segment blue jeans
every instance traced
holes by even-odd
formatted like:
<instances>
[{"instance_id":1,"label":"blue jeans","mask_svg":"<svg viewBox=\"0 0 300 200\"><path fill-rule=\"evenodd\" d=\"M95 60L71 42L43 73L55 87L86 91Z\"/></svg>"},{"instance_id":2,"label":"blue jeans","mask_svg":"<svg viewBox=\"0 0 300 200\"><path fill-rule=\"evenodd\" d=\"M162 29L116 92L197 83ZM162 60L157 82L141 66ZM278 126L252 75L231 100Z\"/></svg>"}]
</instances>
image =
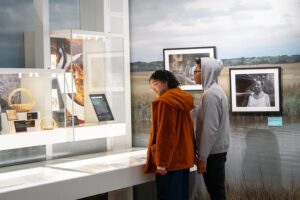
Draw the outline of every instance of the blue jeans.
<instances>
[{"instance_id":1,"label":"blue jeans","mask_svg":"<svg viewBox=\"0 0 300 200\"><path fill-rule=\"evenodd\" d=\"M164 175L157 174L155 175L156 181L157 196L157 200L189 200L189 169L182 169L184 170L171 171Z\"/></svg>"},{"instance_id":2,"label":"blue jeans","mask_svg":"<svg viewBox=\"0 0 300 200\"><path fill-rule=\"evenodd\" d=\"M225 168L226 156L227 152L223 153L215 154L210 154L207 160L206 172L204 173L203 174L204 181L207 189L210 196L211 200L226 200L225 183Z\"/></svg>"}]
</instances>

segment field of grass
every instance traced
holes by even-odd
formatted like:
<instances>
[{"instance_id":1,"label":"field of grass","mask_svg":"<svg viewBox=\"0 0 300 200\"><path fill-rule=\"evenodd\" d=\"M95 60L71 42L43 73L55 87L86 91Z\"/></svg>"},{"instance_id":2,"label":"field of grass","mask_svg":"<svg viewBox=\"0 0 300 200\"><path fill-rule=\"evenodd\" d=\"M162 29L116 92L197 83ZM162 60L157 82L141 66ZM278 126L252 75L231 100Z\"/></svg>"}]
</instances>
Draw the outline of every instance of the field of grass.
<instances>
[{"instance_id":1,"label":"field of grass","mask_svg":"<svg viewBox=\"0 0 300 200\"><path fill-rule=\"evenodd\" d=\"M291 121L296 121L300 120L300 82L299 84L300 76L300 63L293 63L289 64L281 64L275 66L281 66L282 70L281 76L282 84L282 104L284 120ZM146 71L144 72L132 72L131 75L132 99L132 117L134 122L141 121L145 121L150 120L150 102L156 98L151 91L148 82L150 75L154 72L150 71ZM229 67L225 67L219 78L219 83L224 89L230 100L230 92ZM190 93L195 97L195 103L196 105L201 95L200 91L194 91ZM235 66L234 68L244 67L242 68L251 67L270 67L276 65L257 65L253 66ZM257 122L261 121L261 117L251 118Z\"/></svg>"},{"instance_id":2,"label":"field of grass","mask_svg":"<svg viewBox=\"0 0 300 200\"><path fill-rule=\"evenodd\" d=\"M230 200L296 200L300 199L300 187L295 186L288 188L290 189L280 188L275 188L263 186L259 186L242 184L240 185L227 185L226 189L227 199ZM193 200L208 200L210 199L208 195L209 194L200 194L200 195L192 199Z\"/></svg>"},{"instance_id":3,"label":"field of grass","mask_svg":"<svg viewBox=\"0 0 300 200\"><path fill-rule=\"evenodd\" d=\"M150 75L154 72L149 72L145 71L147 72L132 72L131 75L131 94L132 104L131 102L132 108L132 121L136 122L145 121L149 121L151 117L150 109L151 101L155 100L155 96L152 92L149 87L149 82L148 82Z\"/></svg>"}]
</instances>

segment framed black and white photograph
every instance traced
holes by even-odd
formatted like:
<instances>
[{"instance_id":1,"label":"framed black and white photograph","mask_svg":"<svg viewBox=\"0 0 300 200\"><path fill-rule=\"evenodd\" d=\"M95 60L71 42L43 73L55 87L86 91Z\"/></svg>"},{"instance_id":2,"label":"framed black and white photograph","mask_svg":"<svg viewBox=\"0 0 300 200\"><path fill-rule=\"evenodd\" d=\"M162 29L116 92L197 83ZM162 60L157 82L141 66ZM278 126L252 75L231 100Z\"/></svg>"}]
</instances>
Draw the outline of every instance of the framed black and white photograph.
<instances>
[{"instance_id":1,"label":"framed black and white photograph","mask_svg":"<svg viewBox=\"0 0 300 200\"><path fill-rule=\"evenodd\" d=\"M175 75L177 79L180 83L180 87L184 90L203 90L203 88L201 84L196 84L194 80L194 70L196 66L196 61L195 63L196 58L207 57L216 58L216 48L215 46L212 46L208 47L203 47L181 48L173 48L163 49L164 59L164 65L165 69L170 71Z\"/></svg>"},{"instance_id":2,"label":"framed black and white photograph","mask_svg":"<svg viewBox=\"0 0 300 200\"><path fill-rule=\"evenodd\" d=\"M91 94L89 95L93 106L96 113L97 117L99 121L107 121L114 120L114 118L110 108L107 100L105 94Z\"/></svg>"},{"instance_id":3,"label":"framed black and white photograph","mask_svg":"<svg viewBox=\"0 0 300 200\"><path fill-rule=\"evenodd\" d=\"M245 112L243 113L252 112L260 112L264 113L273 112L281 112L281 67L268 67L264 68L230 68L230 80L231 102L231 106L232 112Z\"/></svg>"}]
</instances>

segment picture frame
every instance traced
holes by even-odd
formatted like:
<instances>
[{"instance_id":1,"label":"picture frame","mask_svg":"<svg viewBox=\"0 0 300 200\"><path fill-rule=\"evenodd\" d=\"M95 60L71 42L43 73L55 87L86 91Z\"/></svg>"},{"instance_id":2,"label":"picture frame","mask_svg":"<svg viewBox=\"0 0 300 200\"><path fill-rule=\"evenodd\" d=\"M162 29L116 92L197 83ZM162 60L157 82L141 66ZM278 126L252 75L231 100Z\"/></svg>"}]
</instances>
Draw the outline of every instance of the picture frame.
<instances>
[{"instance_id":1,"label":"picture frame","mask_svg":"<svg viewBox=\"0 0 300 200\"><path fill-rule=\"evenodd\" d=\"M98 119L98 121L109 121L114 120L114 118L107 100L105 94L91 94L89 95L93 106Z\"/></svg>"},{"instance_id":2,"label":"picture frame","mask_svg":"<svg viewBox=\"0 0 300 200\"><path fill-rule=\"evenodd\" d=\"M200 47L178 48L169 48L163 49L164 66L165 70L168 70L172 72L180 83L181 89L186 90L203 90L202 84L196 84L194 80L194 70L196 66L195 60L197 56L198 58L207 57L216 58L216 46L208 46L206 47Z\"/></svg>"},{"instance_id":3,"label":"picture frame","mask_svg":"<svg viewBox=\"0 0 300 200\"><path fill-rule=\"evenodd\" d=\"M231 108L232 113L281 113L282 109L281 102L281 68L276 66L277 67L241 68L229 68L230 84Z\"/></svg>"}]
</instances>

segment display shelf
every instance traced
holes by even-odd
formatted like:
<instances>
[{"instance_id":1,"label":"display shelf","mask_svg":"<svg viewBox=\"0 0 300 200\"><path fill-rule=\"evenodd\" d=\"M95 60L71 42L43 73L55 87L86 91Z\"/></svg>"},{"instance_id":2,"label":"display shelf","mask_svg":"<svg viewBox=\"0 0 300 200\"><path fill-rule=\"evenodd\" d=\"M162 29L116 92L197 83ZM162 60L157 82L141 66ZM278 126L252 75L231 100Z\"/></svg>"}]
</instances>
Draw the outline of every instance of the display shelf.
<instances>
[{"instance_id":1,"label":"display shelf","mask_svg":"<svg viewBox=\"0 0 300 200\"><path fill-rule=\"evenodd\" d=\"M126 135L126 124L124 123L119 123L101 124L97 123L99 124L87 124L83 126L79 126L74 128L74 140L77 141L90 139L99 138L113 137L116 136Z\"/></svg>"},{"instance_id":2,"label":"display shelf","mask_svg":"<svg viewBox=\"0 0 300 200\"><path fill-rule=\"evenodd\" d=\"M94 31L81 30L71 29L67 29L63 30L54 30L50 32L51 37L64 38L78 39L91 40L102 40L102 41L108 38L122 38L124 37L123 34L113 33L109 33Z\"/></svg>"},{"instance_id":3,"label":"display shelf","mask_svg":"<svg viewBox=\"0 0 300 200\"><path fill-rule=\"evenodd\" d=\"M38 163L29 164L22 166L18 166L17 170L15 166L0 169L0 199L3 200L19 199L26 200L38 199L49 200L73 200L95 195L120 189L125 188L155 180L153 174L144 174L143 169L145 164L146 150L133 148L113 152L109 152L87 155L66 158Z\"/></svg>"},{"instance_id":4,"label":"display shelf","mask_svg":"<svg viewBox=\"0 0 300 200\"><path fill-rule=\"evenodd\" d=\"M1 193L12 192L18 190L22 190L26 188L39 186L41 185L53 183L74 178L81 177L85 175L85 173L76 172L59 170L57 169L45 167L35 167L37 168L33 168L3 173L0 174L0 196L1 198Z\"/></svg>"},{"instance_id":5,"label":"display shelf","mask_svg":"<svg viewBox=\"0 0 300 200\"><path fill-rule=\"evenodd\" d=\"M126 153L122 153L100 157L86 159L75 161L59 164L49 165L53 167L60 169L67 169L69 170L90 173L101 173L114 170L131 167L139 165L144 165L146 161L146 150L141 150L139 151L128 152Z\"/></svg>"},{"instance_id":6,"label":"display shelf","mask_svg":"<svg viewBox=\"0 0 300 200\"><path fill-rule=\"evenodd\" d=\"M72 128L56 128L58 129L42 131L28 132L21 133L15 134L9 134L1 135L0 138L0 150L4 150L20 148L36 146L50 144L60 143L64 142L73 141L73 133L71 129Z\"/></svg>"}]
</instances>

